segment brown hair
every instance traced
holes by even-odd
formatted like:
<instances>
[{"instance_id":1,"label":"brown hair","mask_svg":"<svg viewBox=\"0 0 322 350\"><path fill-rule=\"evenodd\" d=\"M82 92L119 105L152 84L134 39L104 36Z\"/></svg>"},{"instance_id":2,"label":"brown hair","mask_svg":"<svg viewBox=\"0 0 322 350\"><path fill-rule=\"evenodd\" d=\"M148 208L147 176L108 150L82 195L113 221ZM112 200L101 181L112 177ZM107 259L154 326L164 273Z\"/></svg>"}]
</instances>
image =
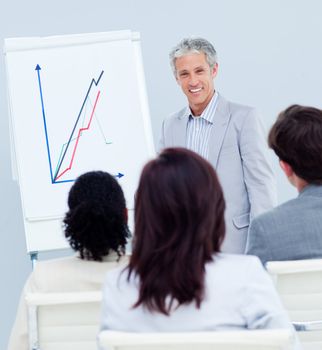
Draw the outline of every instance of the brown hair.
<instances>
[{"instance_id":1,"label":"brown hair","mask_svg":"<svg viewBox=\"0 0 322 350\"><path fill-rule=\"evenodd\" d=\"M270 130L268 140L269 145L274 151L279 158L289 164L292 168L296 175L309 183L316 184L322 184L322 110L312 107L306 107L298 105L293 105L280 113L276 121Z\"/></svg>"},{"instance_id":2,"label":"brown hair","mask_svg":"<svg viewBox=\"0 0 322 350\"><path fill-rule=\"evenodd\" d=\"M134 308L142 304L151 311L156 311L168 315L175 300L178 305L190 303L194 301L199 309L204 295L204 285L205 263L213 260L213 254L220 251L220 247L225 235L224 211L225 205L222 190L215 172L211 165L205 160L195 153L186 149L176 148L170 148L164 150L156 159L151 161L144 167L140 180L135 203L135 230L132 254L129 265L129 279L133 271L139 278L139 296Z\"/></svg>"}]
</instances>

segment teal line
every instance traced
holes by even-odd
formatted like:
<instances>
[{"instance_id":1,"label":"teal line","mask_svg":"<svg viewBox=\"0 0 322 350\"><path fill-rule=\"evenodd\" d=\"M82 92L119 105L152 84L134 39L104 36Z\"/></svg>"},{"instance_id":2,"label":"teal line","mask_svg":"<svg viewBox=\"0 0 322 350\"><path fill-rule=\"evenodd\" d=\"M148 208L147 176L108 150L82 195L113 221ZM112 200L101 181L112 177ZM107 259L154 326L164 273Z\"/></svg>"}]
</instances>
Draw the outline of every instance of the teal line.
<instances>
[{"instance_id":1,"label":"teal line","mask_svg":"<svg viewBox=\"0 0 322 350\"><path fill-rule=\"evenodd\" d=\"M55 173L57 173L57 170L61 160L64 150L68 143L69 142L67 142L63 144L61 150L59 157L59 158L56 168ZM85 119L87 109L87 105L88 101L87 99L85 106L83 107L85 107L83 112L83 116L82 125L81 127L84 127ZM69 141L71 142L77 139L77 137L76 137Z\"/></svg>"},{"instance_id":2,"label":"teal line","mask_svg":"<svg viewBox=\"0 0 322 350\"><path fill-rule=\"evenodd\" d=\"M68 143L69 142L67 142L63 144L61 150L58 162L56 168L55 173L57 173L57 170L61 160L64 150ZM71 140L69 141L71 142L77 139L77 137L76 137Z\"/></svg>"},{"instance_id":3,"label":"teal line","mask_svg":"<svg viewBox=\"0 0 322 350\"><path fill-rule=\"evenodd\" d=\"M112 144L112 142L109 142L107 141L103 131L102 127L96 114L96 112L94 112L95 119L98 125L101 135L102 136L104 141L106 145ZM84 107L85 107L83 111L82 110L83 118L82 123L82 127L84 127L86 113L87 111L87 104L90 103L92 109L93 107L93 103L92 105L91 101L89 97L86 102ZM57 164L55 172L55 175L58 171L58 168L65 149L68 144L68 142L67 142L63 144L61 150ZM77 137L74 138L69 141L69 143L70 143L77 139Z\"/></svg>"},{"instance_id":4,"label":"teal line","mask_svg":"<svg viewBox=\"0 0 322 350\"><path fill-rule=\"evenodd\" d=\"M104 140L105 144L112 144L112 142L110 142L106 141L106 139L100 123L99 120L96 116L95 114L95 119L99 127L99 129Z\"/></svg>"},{"instance_id":5,"label":"teal line","mask_svg":"<svg viewBox=\"0 0 322 350\"><path fill-rule=\"evenodd\" d=\"M100 124L98 116L97 117L96 112L94 112L95 120L97 123L101 134L105 143L106 144L108 145L114 143L112 142L108 142L104 134L103 129L101 126L101 124ZM89 98L89 102L93 108L93 106L91 102Z\"/></svg>"}]
</instances>

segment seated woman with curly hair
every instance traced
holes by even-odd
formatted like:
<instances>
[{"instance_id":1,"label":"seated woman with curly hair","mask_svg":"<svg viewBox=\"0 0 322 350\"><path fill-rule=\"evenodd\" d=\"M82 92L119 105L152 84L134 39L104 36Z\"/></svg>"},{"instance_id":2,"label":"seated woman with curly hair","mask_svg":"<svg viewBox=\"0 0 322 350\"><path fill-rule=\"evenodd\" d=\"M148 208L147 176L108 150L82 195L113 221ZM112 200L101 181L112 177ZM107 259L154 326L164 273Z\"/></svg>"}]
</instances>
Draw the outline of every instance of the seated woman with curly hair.
<instances>
[{"instance_id":1,"label":"seated woman with curly hair","mask_svg":"<svg viewBox=\"0 0 322 350\"><path fill-rule=\"evenodd\" d=\"M68 205L69 209L64 219L65 235L71 247L76 251L76 255L68 257L38 262L26 283L22 294L14 327L11 334L8 350L28 350L27 308L24 299L27 292L64 292L101 290L103 280L107 270L128 262L125 256L125 247L129 233L127 222L127 213L124 196L121 188L116 179L108 173L100 171L93 171L81 175L72 186L68 198Z\"/></svg>"},{"instance_id":2,"label":"seated woman with curly hair","mask_svg":"<svg viewBox=\"0 0 322 350\"><path fill-rule=\"evenodd\" d=\"M104 286L101 329L134 332L177 332L281 328L285 328L294 331L271 280L256 256L225 254L220 252L225 235L225 225L224 216L225 204L222 190L215 172L211 165L197 154L186 149L170 148L162 151L160 155L145 166L141 175L135 201L135 217L133 249L128 266L108 272Z\"/></svg>"}]
</instances>

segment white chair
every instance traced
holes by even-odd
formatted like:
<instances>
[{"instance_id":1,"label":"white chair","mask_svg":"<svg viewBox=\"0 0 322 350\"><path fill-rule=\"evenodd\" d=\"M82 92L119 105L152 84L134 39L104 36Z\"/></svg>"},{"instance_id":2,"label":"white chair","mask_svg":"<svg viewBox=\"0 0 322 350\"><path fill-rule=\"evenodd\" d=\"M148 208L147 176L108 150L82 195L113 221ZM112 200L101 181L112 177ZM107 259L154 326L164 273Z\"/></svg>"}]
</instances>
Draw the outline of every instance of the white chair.
<instances>
[{"instance_id":1,"label":"white chair","mask_svg":"<svg viewBox=\"0 0 322 350\"><path fill-rule=\"evenodd\" d=\"M298 333L300 339L305 349L322 349L322 259L311 260L283 261L267 262L266 267L272 277L282 301L289 314L290 318Z\"/></svg>"},{"instance_id":2,"label":"white chair","mask_svg":"<svg viewBox=\"0 0 322 350\"><path fill-rule=\"evenodd\" d=\"M102 296L102 292L76 292L74 293L30 293L26 295L26 299L29 313L29 329L30 349L35 350L97 350L97 343L96 339L99 330L100 312Z\"/></svg>"},{"instance_id":3,"label":"white chair","mask_svg":"<svg viewBox=\"0 0 322 350\"><path fill-rule=\"evenodd\" d=\"M268 330L236 331L177 333L136 333L112 331L111 330L103 331L99 334L98 339L101 349L108 350L283 350L290 349L292 336L290 331L284 329L282 330Z\"/></svg>"}]
</instances>

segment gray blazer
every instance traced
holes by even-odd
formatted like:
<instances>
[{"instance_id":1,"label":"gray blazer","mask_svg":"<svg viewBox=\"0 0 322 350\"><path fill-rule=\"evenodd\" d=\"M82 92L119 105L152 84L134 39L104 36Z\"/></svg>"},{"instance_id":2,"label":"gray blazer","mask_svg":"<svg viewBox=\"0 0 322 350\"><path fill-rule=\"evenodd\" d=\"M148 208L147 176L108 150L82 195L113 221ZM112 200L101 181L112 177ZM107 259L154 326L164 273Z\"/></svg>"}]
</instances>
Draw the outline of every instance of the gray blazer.
<instances>
[{"instance_id":1,"label":"gray blazer","mask_svg":"<svg viewBox=\"0 0 322 350\"><path fill-rule=\"evenodd\" d=\"M260 216L253 221L250 227L246 250L247 254L257 255L264 265L267 261L290 260L295 260L315 258L322 258L322 186L308 185L302 190L297 198L291 200Z\"/></svg>"},{"instance_id":2,"label":"gray blazer","mask_svg":"<svg viewBox=\"0 0 322 350\"><path fill-rule=\"evenodd\" d=\"M274 177L269 162L268 149L260 119L255 109L230 102L219 95L210 142L209 160L216 170L223 188L226 204L226 238L223 244L222 251L232 253L244 253L250 219L270 209L276 205L276 189ZM189 106L163 121L160 143L160 148L171 147L186 147L186 132L190 111Z\"/></svg>"}]
</instances>

